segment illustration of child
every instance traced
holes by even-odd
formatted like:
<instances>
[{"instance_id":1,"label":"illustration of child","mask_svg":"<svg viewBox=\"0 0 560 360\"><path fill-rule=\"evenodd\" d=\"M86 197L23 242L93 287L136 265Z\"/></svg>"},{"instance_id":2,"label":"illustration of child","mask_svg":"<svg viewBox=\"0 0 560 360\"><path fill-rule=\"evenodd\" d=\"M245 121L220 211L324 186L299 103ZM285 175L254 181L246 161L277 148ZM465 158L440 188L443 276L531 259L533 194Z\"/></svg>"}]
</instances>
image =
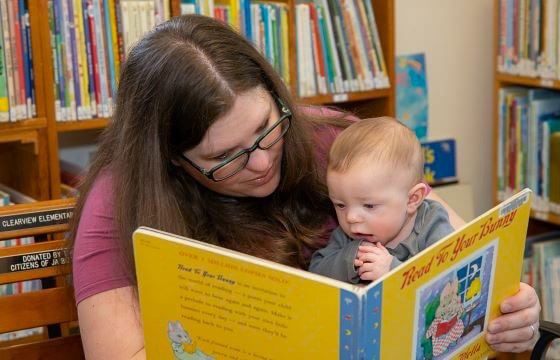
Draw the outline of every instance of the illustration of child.
<instances>
[{"instance_id":1,"label":"illustration of child","mask_svg":"<svg viewBox=\"0 0 560 360\"><path fill-rule=\"evenodd\" d=\"M453 231L446 211L437 201L425 199L431 188L423 181L423 158L419 141L411 130L393 118L383 117L362 120L351 125L338 135L330 150L327 171L327 181L329 196L335 208L339 226L332 234L326 247L313 253L309 271L351 283L375 280Z\"/></svg>"},{"instance_id":2,"label":"illustration of child","mask_svg":"<svg viewBox=\"0 0 560 360\"><path fill-rule=\"evenodd\" d=\"M464 313L464 309L458 294L458 282L456 278L453 281L446 284L440 295L440 302L436 312L435 318L426 332L426 339L432 338L432 346L433 356L438 356L444 353L450 348L456 345L459 338L463 335L464 329L464 325L461 317Z\"/></svg>"},{"instance_id":3,"label":"illustration of child","mask_svg":"<svg viewBox=\"0 0 560 360\"><path fill-rule=\"evenodd\" d=\"M195 342L183 328L179 321L168 321L168 336L171 341L172 348L175 359L182 360L213 360L213 357L207 355L197 348Z\"/></svg>"}]
</instances>

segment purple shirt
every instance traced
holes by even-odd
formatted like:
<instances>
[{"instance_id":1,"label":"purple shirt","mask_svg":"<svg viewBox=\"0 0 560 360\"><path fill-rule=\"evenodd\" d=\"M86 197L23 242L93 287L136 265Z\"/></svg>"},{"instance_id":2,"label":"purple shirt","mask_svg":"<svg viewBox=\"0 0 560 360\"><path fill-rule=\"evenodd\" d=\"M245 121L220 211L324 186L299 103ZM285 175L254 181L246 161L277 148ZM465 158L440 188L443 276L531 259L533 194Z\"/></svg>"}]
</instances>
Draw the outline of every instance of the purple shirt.
<instances>
[{"instance_id":1,"label":"purple shirt","mask_svg":"<svg viewBox=\"0 0 560 360\"><path fill-rule=\"evenodd\" d=\"M113 214L113 200L111 176L110 172L104 172L97 178L86 200L82 213L76 236L73 257L73 280L76 303L96 294L113 289L133 285L131 279L126 276L126 271L121 262L117 237L117 231ZM315 134L316 153L319 166L326 167L328 152L332 143L341 130L330 126L323 126L316 129ZM329 218L325 225L325 233L318 241L320 246L325 246L331 233L337 225L335 218ZM321 113L324 115L337 114L330 110L315 108L307 108L306 111L313 113ZM311 253L305 255L311 256Z\"/></svg>"}]
</instances>

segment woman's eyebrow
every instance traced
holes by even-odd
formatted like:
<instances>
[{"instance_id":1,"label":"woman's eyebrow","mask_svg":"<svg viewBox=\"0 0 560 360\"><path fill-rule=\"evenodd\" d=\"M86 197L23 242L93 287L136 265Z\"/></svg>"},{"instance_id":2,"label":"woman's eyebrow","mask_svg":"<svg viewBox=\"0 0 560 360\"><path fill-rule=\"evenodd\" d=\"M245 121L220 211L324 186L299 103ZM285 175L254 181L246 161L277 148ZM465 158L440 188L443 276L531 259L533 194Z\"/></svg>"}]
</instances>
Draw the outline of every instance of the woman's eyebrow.
<instances>
[{"instance_id":1,"label":"woman's eyebrow","mask_svg":"<svg viewBox=\"0 0 560 360\"><path fill-rule=\"evenodd\" d=\"M269 106L267 111L266 112L263 120L260 124L255 131L255 134L260 135L260 132L264 130L265 129L267 124L269 121L271 114L272 110L270 106Z\"/></svg>"},{"instance_id":2,"label":"woman's eyebrow","mask_svg":"<svg viewBox=\"0 0 560 360\"><path fill-rule=\"evenodd\" d=\"M264 113L263 120L256 129L255 128L254 134L260 135L260 134L266 127L266 126L269 121L271 115L272 109L270 105L269 105L266 112ZM208 153L203 153L202 156L208 159L211 159L222 154L230 152L234 150L240 146L235 146L222 150L214 150Z\"/></svg>"}]
</instances>

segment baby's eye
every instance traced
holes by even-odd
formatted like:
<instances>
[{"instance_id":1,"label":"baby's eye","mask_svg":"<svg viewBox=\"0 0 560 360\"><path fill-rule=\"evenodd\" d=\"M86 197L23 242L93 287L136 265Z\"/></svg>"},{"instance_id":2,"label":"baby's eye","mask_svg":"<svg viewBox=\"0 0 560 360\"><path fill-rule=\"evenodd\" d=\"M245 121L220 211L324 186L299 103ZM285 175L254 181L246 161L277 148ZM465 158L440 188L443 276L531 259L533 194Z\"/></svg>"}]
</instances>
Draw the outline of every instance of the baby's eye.
<instances>
[{"instance_id":1,"label":"baby's eye","mask_svg":"<svg viewBox=\"0 0 560 360\"><path fill-rule=\"evenodd\" d=\"M346 207L345 206L344 204L337 203L339 204L334 204L336 208L342 209Z\"/></svg>"},{"instance_id":2,"label":"baby's eye","mask_svg":"<svg viewBox=\"0 0 560 360\"><path fill-rule=\"evenodd\" d=\"M364 204L363 206L368 209L373 209L375 205L373 204Z\"/></svg>"}]
</instances>

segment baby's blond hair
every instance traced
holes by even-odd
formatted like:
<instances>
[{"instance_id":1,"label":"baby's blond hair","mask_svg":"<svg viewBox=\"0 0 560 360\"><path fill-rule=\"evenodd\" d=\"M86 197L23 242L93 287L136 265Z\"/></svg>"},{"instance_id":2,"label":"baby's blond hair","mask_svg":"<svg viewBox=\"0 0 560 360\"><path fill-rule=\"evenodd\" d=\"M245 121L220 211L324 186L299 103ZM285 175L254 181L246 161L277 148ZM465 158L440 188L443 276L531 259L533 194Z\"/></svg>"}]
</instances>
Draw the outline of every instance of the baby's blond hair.
<instances>
[{"instance_id":1,"label":"baby's blond hair","mask_svg":"<svg viewBox=\"0 0 560 360\"><path fill-rule=\"evenodd\" d=\"M408 171L411 178L411 183L417 183L423 181L423 158L419 141L413 131L392 117L367 118L354 123L337 136L329 152L328 170L343 172L347 170L358 161L364 160L379 164L388 165L391 169Z\"/></svg>"}]
</instances>

